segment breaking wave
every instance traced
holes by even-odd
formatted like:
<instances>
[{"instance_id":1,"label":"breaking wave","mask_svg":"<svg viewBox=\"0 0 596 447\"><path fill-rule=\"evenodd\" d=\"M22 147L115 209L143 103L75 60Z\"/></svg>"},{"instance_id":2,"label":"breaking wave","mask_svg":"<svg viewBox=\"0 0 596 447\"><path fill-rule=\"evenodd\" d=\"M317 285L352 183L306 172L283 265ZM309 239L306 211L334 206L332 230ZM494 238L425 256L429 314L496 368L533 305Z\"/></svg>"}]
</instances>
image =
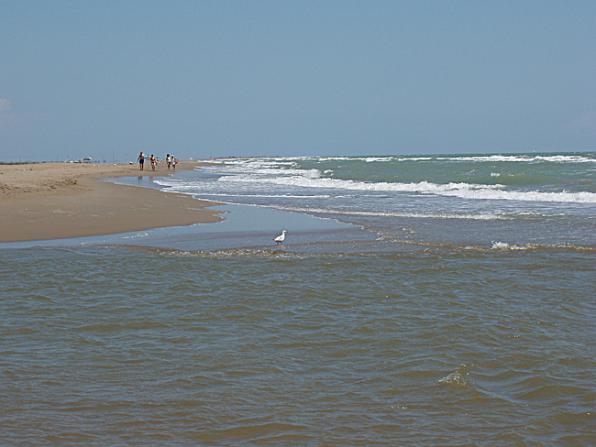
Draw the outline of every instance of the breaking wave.
<instances>
[{"instance_id":1,"label":"breaking wave","mask_svg":"<svg viewBox=\"0 0 596 447\"><path fill-rule=\"evenodd\" d=\"M440 157L433 158L436 160L443 161L459 161L482 162L543 162L566 163L596 163L596 159L583 156L571 155L557 155L547 156L539 155L535 156L521 155L489 155L487 156L462 156Z\"/></svg>"},{"instance_id":2,"label":"breaking wave","mask_svg":"<svg viewBox=\"0 0 596 447\"><path fill-rule=\"evenodd\" d=\"M511 250L511 251L526 250L531 249L536 247L537 246L529 245L521 245L511 244L504 242L498 241L494 241L491 246L491 249L496 250L508 251Z\"/></svg>"},{"instance_id":3,"label":"breaking wave","mask_svg":"<svg viewBox=\"0 0 596 447\"><path fill-rule=\"evenodd\" d=\"M362 161L367 163L378 162L388 162L395 161L399 162L418 161L445 161L456 162L460 161L465 162L520 162L533 163L540 162L563 163L596 163L596 158L582 155L566 155L558 154L554 155L502 154L493 154L491 155L475 155L465 156L461 155L431 156L317 156L275 157L235 159L222 159L204 160L205 163L222 163L228 165L244 165L252 163L265 163L283 165L290 165L302 161L326 162L333 161Z\"/></svg>"},{"instance_id":4,"label":"breaking wave","mask_svg":"<svg viewBox=\"0 0 596 447\"><path fill-rule=\"evenodd\" d=\"M588 192L571 192L515 191L505 190L505 185L497 184L493 185L464 183L464 182L440 184L425 181L414 183L366 182L325 178L321 178L312 174L308 176L299 175L267 177L245 175L225 176L219 178L219 182L225 182L269 184L309 188L339 189L360 191L403 192L446 196L474 200L497 200L543 202L592 203L596 203L596 193Z\"/></svg>"},{"instance_id":5,"label":"breaking wave","mask_svg":"<svg viewBox=\"0 0 596 447\"><path fill-rule=\"evenodd\" d=\"M278 206L269 206L269 207L287 211L312 213L317 214L343 215L348 216L379 217L421 218L440 219L456 219L479 220L511 220L511 217L495 214L466 214L444 213L423 213L380 211L341 210L326 208L304 207Z\"/></svg>"}]
</instances>

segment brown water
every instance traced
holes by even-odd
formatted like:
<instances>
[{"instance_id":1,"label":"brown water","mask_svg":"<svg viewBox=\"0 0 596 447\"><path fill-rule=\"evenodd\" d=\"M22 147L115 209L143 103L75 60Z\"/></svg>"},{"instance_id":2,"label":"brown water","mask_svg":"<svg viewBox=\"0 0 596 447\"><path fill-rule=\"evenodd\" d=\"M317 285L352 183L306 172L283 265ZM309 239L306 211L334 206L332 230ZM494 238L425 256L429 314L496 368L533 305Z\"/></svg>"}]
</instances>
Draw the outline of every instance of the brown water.
<instances>
[{"instance_id":1,"label":"brown water","mask_svg":"<svg viewBox=\"0 0 596 447\"><path fill-rule=\"evenodd\" d=\"M68 445L104 446L109 445L305 445L309 446L486 445L596 445L596 355L594 322L596 314L596 268L592 253L571 250L483 251L428 249L399 252L305 253L262 250L232 250L217 252L187 252L110 247L60 249L56 248L4 249L0 253L0 446Z\"/></svg>"}]
</instances>

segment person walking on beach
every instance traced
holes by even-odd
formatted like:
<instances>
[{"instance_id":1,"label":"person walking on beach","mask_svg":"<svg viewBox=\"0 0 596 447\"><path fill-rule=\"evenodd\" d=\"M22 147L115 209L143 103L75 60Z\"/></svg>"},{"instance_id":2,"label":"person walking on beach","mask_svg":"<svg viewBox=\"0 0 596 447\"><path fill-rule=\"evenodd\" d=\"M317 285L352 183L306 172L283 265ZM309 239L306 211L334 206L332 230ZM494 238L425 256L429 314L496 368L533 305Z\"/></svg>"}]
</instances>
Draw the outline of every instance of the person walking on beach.
<instances>
[{"instance_id":1,"label":"person walking on beach","mask_svg":"<svg viewBox=\"0 0 596 447\"><path fill-rule=\"evenodd\" d=\"M139 168L142 172L144 169L144 161L145 157L142 151L141 151L138 157Z\"/></svg>"},{"instance_id":2,"label":"person walking on beach","mask_svg":"<svg viewBox=\"0 0 596 447\"><path fill-rule=\"evenodd\" d=\"M178 162L178 160L173 156L175 155L171 155L171 164L174 171L176 169L176 165Z\"/></svg>"},{"instance_id":3,"label":"person walking on beach","mask_svg":"<svg viewBox=\"0 0 596 447\"><path fill-rule=\"evenodd\" d=\"M171 155L168 153L166 156L166 161L168 170L172 169L171 168Z\"/></svg>"},{"instance_id":4,"label":"person walking on beach","mask_svg":"<svg viewBox=\"0 0 596 447\"><path fill-rule=\"evenodd\" d=\"M156 169L157 161L153 154L151 154L150 159L152 171L155 171Z\"/></svg>"}]
</instances>

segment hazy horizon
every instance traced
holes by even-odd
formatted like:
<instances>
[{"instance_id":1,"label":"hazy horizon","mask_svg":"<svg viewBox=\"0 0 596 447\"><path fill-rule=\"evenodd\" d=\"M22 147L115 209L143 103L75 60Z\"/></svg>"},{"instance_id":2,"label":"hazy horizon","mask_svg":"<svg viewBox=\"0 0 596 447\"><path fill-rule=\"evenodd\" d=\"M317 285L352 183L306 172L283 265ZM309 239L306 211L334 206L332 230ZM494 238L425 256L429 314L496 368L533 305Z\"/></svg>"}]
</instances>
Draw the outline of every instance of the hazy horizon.
<instances>
[{"instance_id":1,"label":"hazy horizon","mask_svg":"<svg viewBox=\"0 0 596 447\"><path fill-rule=\"evenodd\" d=\"M596 153L596 150L564 151L553 150L549 151L518 151L476 152L472 151L466 152L449 152L385 153L356 153L350 154L340 153L318 154L242 154L221 154L209 156L194 156L190 154L180 158L175 151L171 151L172 155L176 155L179 160L198 161L212 159L235 158L315 158L319 157L324 158L342 157L359 158L392 157L415 157L426 156L430 157L451 155L458 156L466 156L477 155L481 156L504 155L526 155L549 154L562 154L566 155L579 154L591 154ZM0 159L0 164L39 163L67 162L76 163L83 162L83 158L87 157L91 157L91 162L98 163L137 163L138 152L127 158L117 158L95 157L88 155L84 155L73 157L68 157L61 159L55 158L41 159L27 159L20 157L17 159ZM160 160L165 160L166 153L148 152L143 151L146 157L153 154Z\"/></svg>"},{"instance_id":2,"label":"hazy horizon","mask_svg":"<svg viewBox=\"0 0 596 447\"><path fill-rule=\"evenodd\" d=\"M230 156L389 155L464 153L589 152L596 148L596 3L581 0L568 5L557 2L528 1L492 4L428 1L419 2L375 1L366 4L354 1L292 2L178 1L166 4L158 1L103 2L99 4L59 1L1 2L0 49L4 57L0 78L0 161L30 161L79 159L88 156L98 160L133 161L140 150L162 156L173 151L180 158L204 158Z\"/></svg>"}]
</instances>

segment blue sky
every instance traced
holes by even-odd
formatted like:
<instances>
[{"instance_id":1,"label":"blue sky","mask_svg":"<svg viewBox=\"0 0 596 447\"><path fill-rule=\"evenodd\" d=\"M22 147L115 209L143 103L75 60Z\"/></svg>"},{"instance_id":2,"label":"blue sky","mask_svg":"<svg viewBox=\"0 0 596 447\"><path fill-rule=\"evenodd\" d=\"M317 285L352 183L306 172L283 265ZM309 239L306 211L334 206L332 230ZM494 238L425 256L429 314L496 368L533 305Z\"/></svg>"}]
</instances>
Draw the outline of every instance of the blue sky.
<instances>
[{"instance_id":1,"label":"blue sky","mask_svg":"<svg viewBox=\"0 0 596 447\"><path fill-rule=\"evenodd\" d=\"M401 154L456 152L567 151L596 149L596 2L592 1L330 1L28 1L0 1L0 160L39 160L77 158L89 155L99 159L130 160L141 150L162 155L172 151L180 157L207 157L228 155Z\"/></svg>"}]
</instances>

